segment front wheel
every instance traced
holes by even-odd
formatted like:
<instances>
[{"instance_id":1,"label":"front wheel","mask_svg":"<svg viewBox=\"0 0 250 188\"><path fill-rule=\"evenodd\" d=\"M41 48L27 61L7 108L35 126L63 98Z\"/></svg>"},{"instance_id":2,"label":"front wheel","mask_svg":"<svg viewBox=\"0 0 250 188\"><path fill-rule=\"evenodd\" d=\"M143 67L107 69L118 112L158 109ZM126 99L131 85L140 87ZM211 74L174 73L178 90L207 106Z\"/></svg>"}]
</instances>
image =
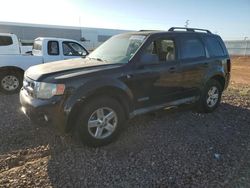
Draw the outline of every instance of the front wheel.
<instances>
[{"instance_id":1,"label":"front wheel","mask_svg":"<svg viewBox=\"0 0 250 188\"><path fill-rule=\"evenodd\" d=\"M212 112L219 106L221 99L222 91L222 87L220 83L216 80L212 79L213 80L208 81L203 90L199 101L198 104L198 111L200 112L207 113Z\"/></svg>"},{"instance_id":2,"label":"front wheel","mask_svg":"<svg viewBox=\"0 0 250 188\"><path fill-rule=\"evenodd\" d=\"M22 86L22 81L23 77L22 74L16 71L8 70L10 71L7 71L1 72L0 77L0 91L5 94L13 94L18 93Z\"/></svg>"},{"instance_id":3,"label":"front wheel","mask_svg":"<svg viewBox=\"0 0 250 188\"><path fill-rule=\"evenodd\" d=\"M118 101L112 98L106 97L102 97L93 99L86 104L80 113L78 119L76 126L76 133L79 138L86 144L90 146L100 146L105 145L111 142L117 137L121 130L125 120L125 116L122 107Z\"/></svg>"}]
</instances>

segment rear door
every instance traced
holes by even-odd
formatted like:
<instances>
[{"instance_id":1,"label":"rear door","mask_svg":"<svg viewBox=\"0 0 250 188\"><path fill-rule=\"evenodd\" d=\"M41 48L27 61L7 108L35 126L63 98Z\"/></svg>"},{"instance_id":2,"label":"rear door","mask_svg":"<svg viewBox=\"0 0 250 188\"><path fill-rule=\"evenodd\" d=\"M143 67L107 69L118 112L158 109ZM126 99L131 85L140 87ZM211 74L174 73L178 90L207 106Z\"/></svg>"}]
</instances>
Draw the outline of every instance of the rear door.
<instances>
[{"instance_id":1,"label":"rear door","mask_svg":"<svg viewBox=\"0 0 250 188\"><path fill-rule=\"evenodd\" d=\"M199 95L201 85L202 85L206 72L208 69L209 64L204 45L203 41L199 37L198 35L187 35L183 36L180 36L178 41L180 48L180 71L182 75L183 97L187 97Z\"/></svg>"}]
</instances>

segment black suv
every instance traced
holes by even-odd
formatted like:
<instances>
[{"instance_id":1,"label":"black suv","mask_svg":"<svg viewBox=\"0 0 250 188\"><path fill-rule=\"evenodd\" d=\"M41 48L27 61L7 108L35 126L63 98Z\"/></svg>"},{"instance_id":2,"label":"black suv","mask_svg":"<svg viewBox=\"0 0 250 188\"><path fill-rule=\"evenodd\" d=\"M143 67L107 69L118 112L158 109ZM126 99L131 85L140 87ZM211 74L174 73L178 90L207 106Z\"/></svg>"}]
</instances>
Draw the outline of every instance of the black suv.
<instances>
[{"instance_id":1,"label":"black suv","mask_svg":"<svg viewBox=\"0 0 250 188\"><path fill-rule=\"evenodd\" d=\"M179 28L175 27L165 31L140 31L121 34L111 38L85 58L75 59L39 65L29 68L25 73L23 87L20 93L20 99L23 111L29 118L37 123L52 123L65 132L73 131L88 145L97 146L109 143L117 136L124 126L126 120L140 114L167 107L171 107L194 102L200 112L211 112L216 109L220 102L222 92L227 88L230 76L230 61L228 53L221 38L207 30L192 28Z\"/></svg>"}]
</instances>

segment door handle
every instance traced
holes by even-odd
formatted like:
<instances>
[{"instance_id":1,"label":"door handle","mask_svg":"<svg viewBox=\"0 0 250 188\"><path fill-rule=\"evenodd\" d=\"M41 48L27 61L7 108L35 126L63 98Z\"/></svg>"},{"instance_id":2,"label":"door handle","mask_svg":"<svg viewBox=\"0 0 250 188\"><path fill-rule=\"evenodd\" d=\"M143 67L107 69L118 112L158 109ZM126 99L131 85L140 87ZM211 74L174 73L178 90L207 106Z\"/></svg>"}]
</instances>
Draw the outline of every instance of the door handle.
<instances>
[{"instance_id":1,"label":"door handle","mask_svg":"<svg viewBox=\"0 0 250 188\"><path fill-rule=\"evenodd\" d=\"M170 73L172 73L176 72L176 67L170 67L169 70Z\"/></svg>"}]
</instances>

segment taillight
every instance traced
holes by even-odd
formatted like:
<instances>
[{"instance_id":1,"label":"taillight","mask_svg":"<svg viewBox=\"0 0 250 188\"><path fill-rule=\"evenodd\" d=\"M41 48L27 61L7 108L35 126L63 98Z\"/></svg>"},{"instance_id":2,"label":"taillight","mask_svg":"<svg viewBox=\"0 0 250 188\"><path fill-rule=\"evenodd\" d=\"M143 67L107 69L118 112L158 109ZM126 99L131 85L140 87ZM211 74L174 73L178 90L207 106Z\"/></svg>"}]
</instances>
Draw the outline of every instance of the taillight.
<instances>
[{"instance_id":1,"label":"taillight","mask_svg":"<svg viewBox=\"0 0 250 188\"><path fill-rule=\"evenodd\" d=\"M227 61L227 69L230 74L231 68L231 60L229 58Z\"/></svg>"}]
</instances>

